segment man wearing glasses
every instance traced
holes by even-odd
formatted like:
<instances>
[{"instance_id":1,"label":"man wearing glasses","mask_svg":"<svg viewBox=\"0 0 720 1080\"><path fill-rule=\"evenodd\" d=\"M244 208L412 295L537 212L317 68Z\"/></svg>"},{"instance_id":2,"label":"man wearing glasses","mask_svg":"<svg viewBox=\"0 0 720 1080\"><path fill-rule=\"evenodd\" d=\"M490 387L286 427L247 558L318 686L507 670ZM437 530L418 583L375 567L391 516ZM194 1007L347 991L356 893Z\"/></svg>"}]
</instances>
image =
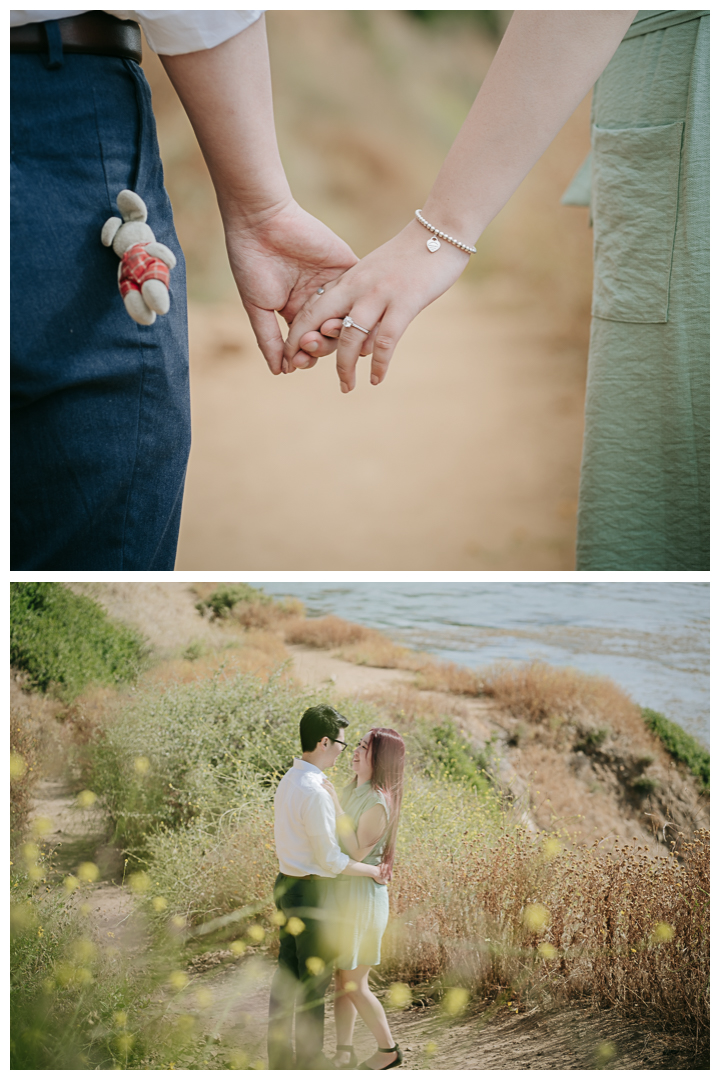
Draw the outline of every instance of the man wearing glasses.
<instances>
[{"instance_id":1,"label":"man wearing glasses","mask_svg":"<svg viewBox=\"0 0 720 1080\"><path fill-rule=\"evenodd\" d=\"M275 795L275 840L280 869L275 885L275 903L287 920L280 929L279 961L271 989L268 1052L270 1069L314 1069L335 1067L323 1054L324 1018L324 997L332 976L332 949L323 936L322 915L325 883L340 873L356 876L369 876L381 883L380 867L354 861L341 851L337 841L335 811L331 795L321 786L325 770L333 766L347 745L339 736L349 722L329 704L307 708L300 721L301 758L295 758L291 769L282 777ZM293 1056L292 1041L293 1013L295 1017L296 1052Z\"/></svg>"}]
</instances>

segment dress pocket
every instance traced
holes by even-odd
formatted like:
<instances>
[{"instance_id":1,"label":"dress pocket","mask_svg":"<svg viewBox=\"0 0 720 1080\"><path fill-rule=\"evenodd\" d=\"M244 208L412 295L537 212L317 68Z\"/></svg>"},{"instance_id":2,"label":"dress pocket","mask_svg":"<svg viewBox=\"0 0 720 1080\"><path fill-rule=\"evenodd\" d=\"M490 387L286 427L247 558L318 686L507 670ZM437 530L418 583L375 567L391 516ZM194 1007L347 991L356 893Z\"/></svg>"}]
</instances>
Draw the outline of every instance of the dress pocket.
<instances>
[{"instance_id":1,"label":"dress pocket","mask_svg":"<svg viewBox=\"0 0 720 1080\"><path fill-rule=\"evenodd\" d=\"M684 121L680 120L666 125L651 127L608 129L592 126L592 209L594 233L594 281L592 313L594 317L620 322L643 323L667 323L669 287L677 213L680 163Z\"/></svg>"}]
</instances>

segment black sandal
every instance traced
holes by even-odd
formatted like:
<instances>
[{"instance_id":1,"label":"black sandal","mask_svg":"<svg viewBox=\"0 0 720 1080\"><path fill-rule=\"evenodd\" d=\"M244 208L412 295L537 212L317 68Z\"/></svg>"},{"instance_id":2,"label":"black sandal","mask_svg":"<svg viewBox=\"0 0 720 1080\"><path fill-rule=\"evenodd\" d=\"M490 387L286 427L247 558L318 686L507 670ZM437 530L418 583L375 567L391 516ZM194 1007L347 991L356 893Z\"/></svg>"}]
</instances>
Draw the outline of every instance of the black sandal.
<instances>
[{"instance_id":1,"label":"black sandal","mask_svg":"<svg viewBox=\"0 0 720 1080\"><path fill-rule=\"evenodd\" d=\"M395 1052L397 1055L396 1060L383 1067L383 1070L372 1070L375 1071L381 1071L399 1066L403 1060L403 1056L398 1044L396 1043L393 1047L388 1049L378 1047L378 1052L385 1053L391 1053ZM365 1061L356 1067L359 1069L373 1069Z\"/></svg>"},{"instance_id":2,"label":"black sandal","mask_svg":"<svg viewBox=\"0 0 720 1080\"><path fill-rule=\"evenodd\" d=\"M336 1045L336 1054L344 1052L350 1052L350 1059L348 1063L343 1065L337 1065L337 1069L356 1069L358 1060L353 1045Z\"/></svg>"}]
</instances>

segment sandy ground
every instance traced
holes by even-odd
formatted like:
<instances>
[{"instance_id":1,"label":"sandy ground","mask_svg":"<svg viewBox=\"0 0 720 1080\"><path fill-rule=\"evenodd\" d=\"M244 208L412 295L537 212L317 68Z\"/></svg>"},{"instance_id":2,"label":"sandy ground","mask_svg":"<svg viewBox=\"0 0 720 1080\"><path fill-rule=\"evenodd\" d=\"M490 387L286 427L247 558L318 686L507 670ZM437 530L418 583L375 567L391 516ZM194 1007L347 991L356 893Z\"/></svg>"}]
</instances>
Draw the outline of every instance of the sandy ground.
<instances>
[{"instance_id":1,"label":"sandy ground","mask_svg":"<svg viewBox=\"0 0 720 1080\"><path fill-rule=\"evenodd\" d=\"M356 392L341 396L331 357L319 362L318 369L273 379L268 373L243 312L236 306L191 308L191 376L195 446L190 460L177 563L177 570L570 569L574 564L574 526L583 424L584 367L573 346L558 346L541 314L512 307L497 284L483 288L460 283L417 318L401 341L386 383L377 388L369 386L366 360Z\"/></svg>"}]
</instances>

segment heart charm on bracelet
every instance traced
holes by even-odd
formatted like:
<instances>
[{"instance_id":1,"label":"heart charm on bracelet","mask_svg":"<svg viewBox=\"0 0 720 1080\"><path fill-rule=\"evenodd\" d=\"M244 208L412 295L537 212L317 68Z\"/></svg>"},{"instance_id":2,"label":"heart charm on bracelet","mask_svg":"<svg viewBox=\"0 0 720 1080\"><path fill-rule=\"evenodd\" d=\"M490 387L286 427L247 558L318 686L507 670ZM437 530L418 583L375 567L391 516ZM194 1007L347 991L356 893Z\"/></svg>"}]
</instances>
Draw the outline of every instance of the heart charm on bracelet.
<instances>
[{"instance_id":1,"label":"heart charm on bracelet","mask_svg":"<svg viewBox=\"0 0 720 1080\"><path fill-rule=\"evenodd\" d=\"M427 240L427 247L430 252L435 252L441 247L441 243L437 236L433 236Z\"/></svg>"}]
</instances>

